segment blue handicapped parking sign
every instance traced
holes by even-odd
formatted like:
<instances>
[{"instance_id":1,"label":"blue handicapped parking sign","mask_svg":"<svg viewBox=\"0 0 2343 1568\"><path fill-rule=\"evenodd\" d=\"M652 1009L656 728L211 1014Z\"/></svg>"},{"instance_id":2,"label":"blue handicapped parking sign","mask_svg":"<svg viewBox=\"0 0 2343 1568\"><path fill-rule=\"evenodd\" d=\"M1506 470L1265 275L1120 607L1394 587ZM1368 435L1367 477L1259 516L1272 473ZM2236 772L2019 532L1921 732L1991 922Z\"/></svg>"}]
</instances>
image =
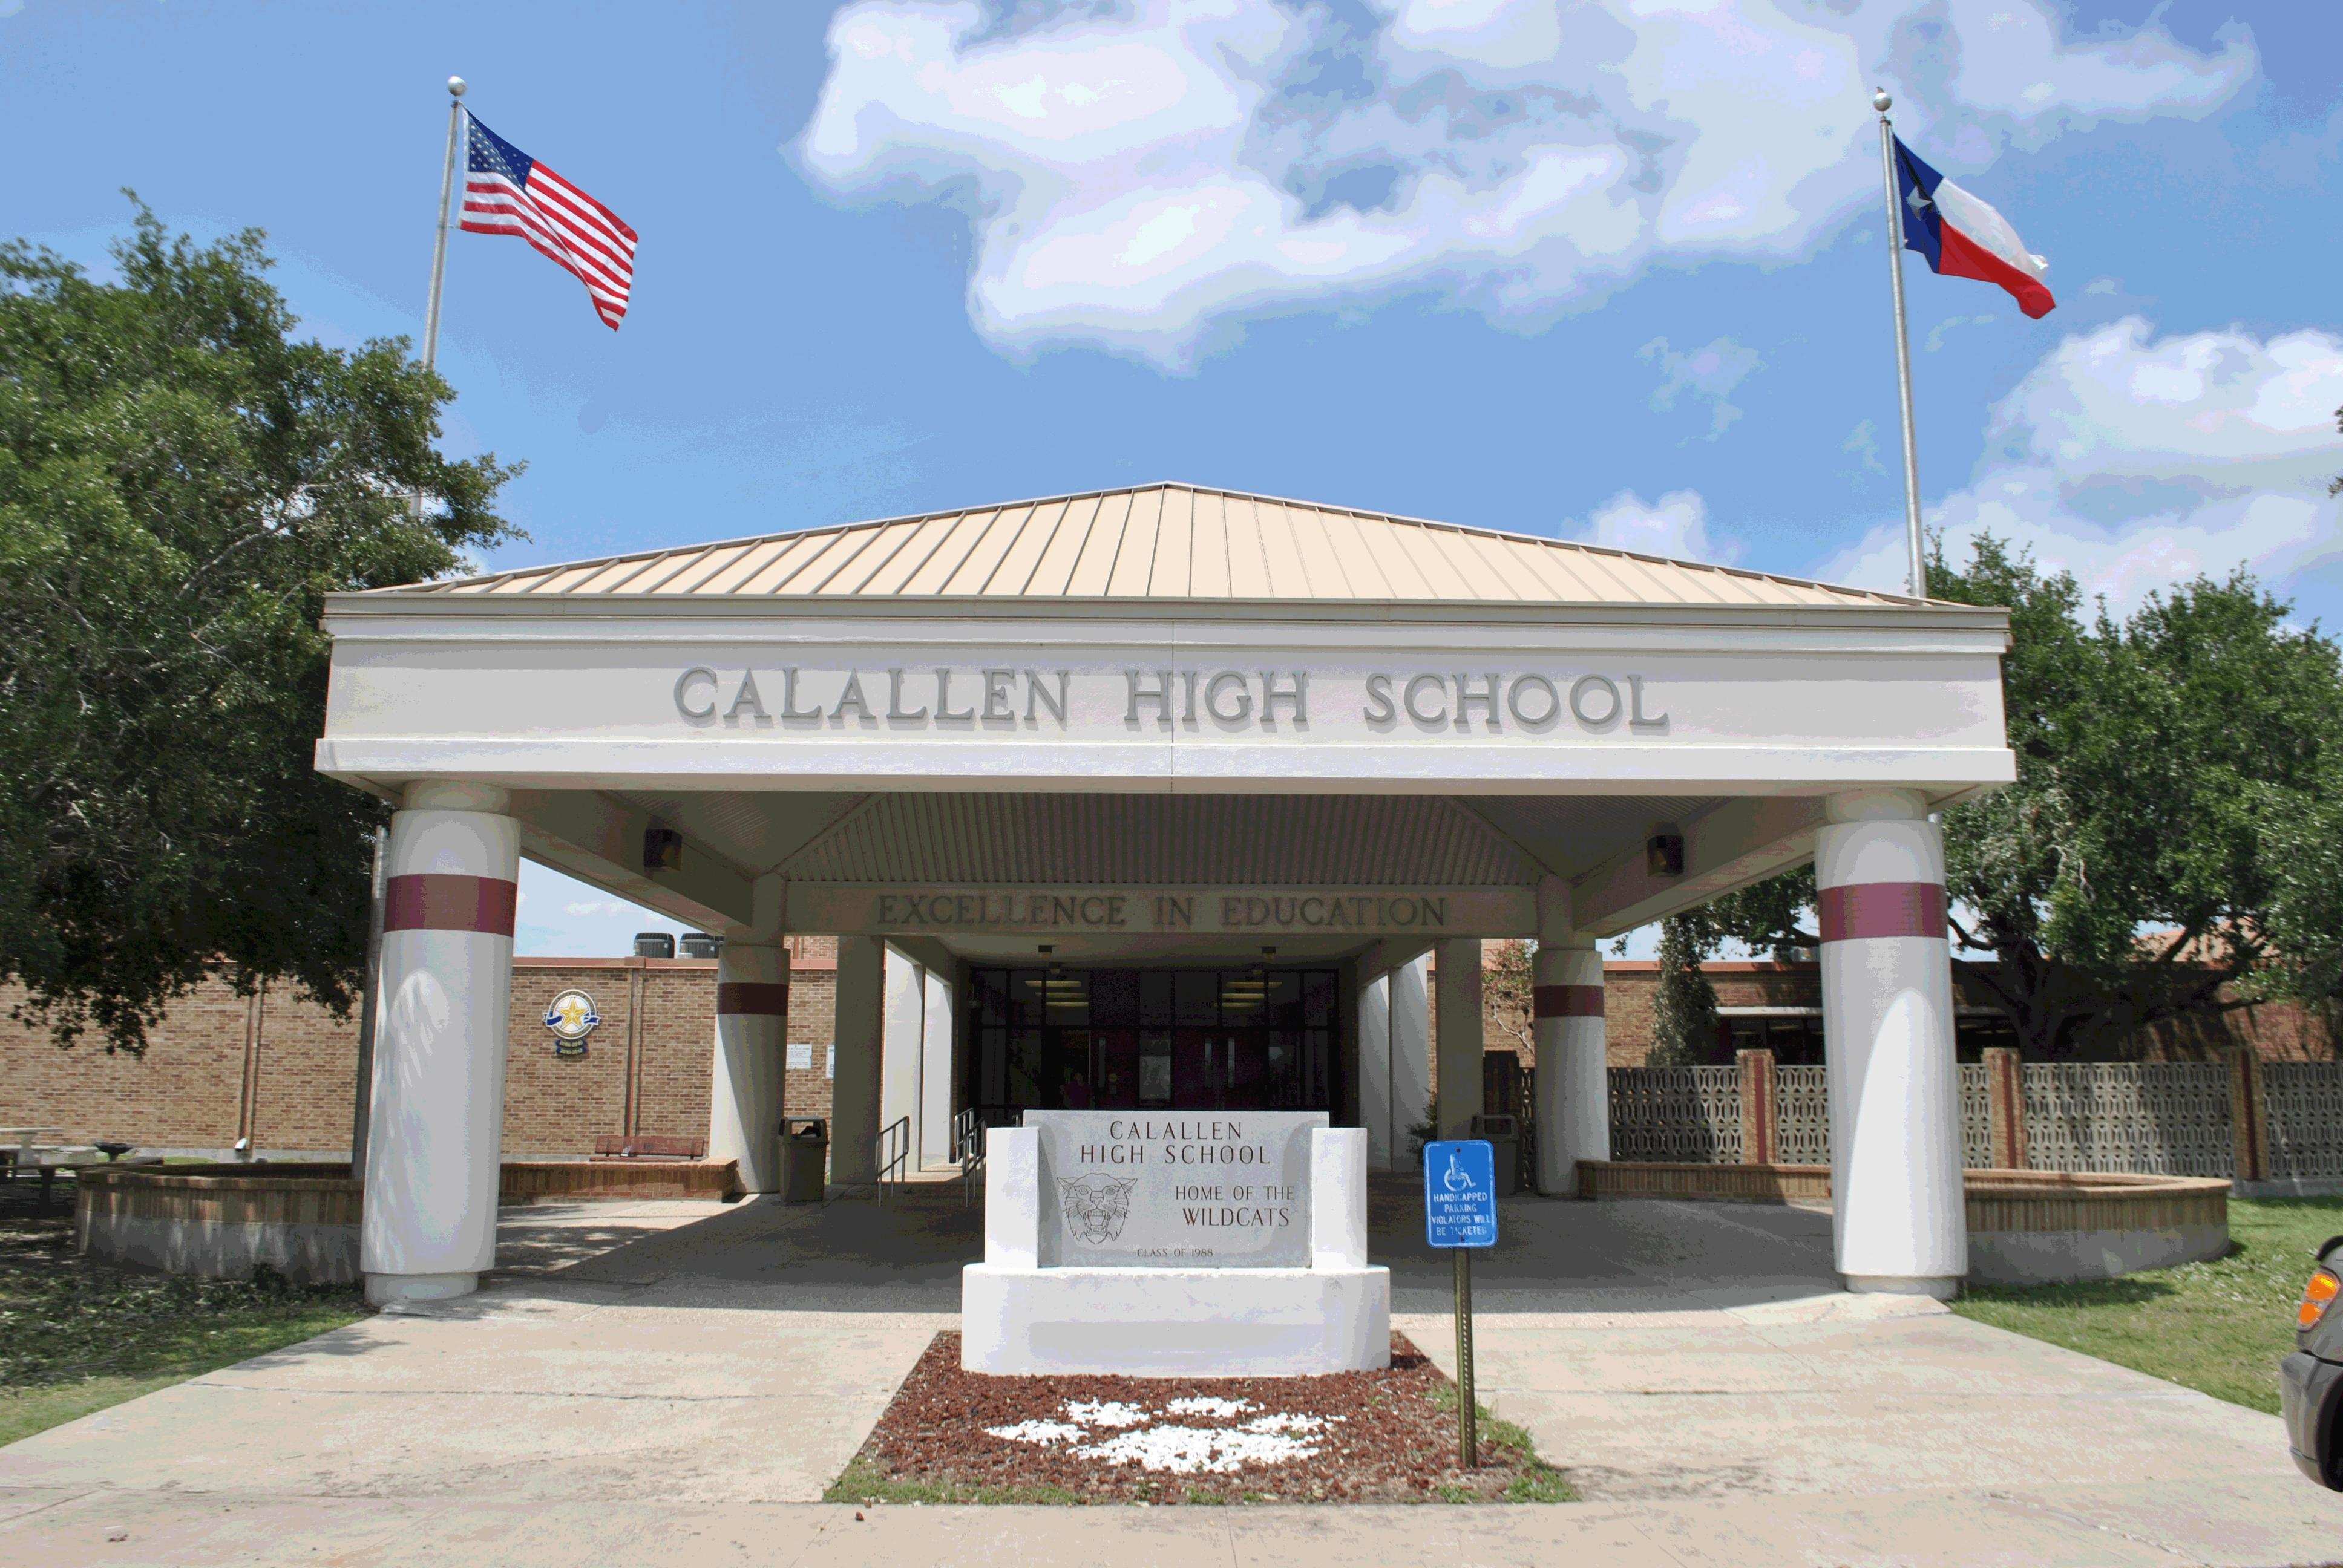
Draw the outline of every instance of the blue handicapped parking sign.
<instances>
[{"instance_id":1,"label":"blue handicapped parking sign","mask_svg":"<svg viewBox=\"0 0 2343 1568\"><path fill-rule=\"evenodd\" d=\"M1425 1210L1428 1244L1436 1249L1493 1248L1497 1240L1496 1194L1493 1145L1485 1140L1429 1141L1424 1147Z\"/></svg>"}]
</instances>

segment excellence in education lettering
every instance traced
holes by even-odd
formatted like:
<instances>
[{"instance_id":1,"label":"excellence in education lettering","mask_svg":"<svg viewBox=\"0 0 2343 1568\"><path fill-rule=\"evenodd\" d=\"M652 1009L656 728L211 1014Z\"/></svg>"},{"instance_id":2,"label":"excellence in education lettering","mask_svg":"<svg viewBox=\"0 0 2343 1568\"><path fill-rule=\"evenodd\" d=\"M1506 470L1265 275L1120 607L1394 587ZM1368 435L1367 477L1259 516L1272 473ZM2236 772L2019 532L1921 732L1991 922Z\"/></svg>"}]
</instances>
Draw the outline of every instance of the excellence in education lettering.
<instances>
[{"instance_id":1,"label":"excellence in education lettering","mask_svg":"<svg viewBox=\"0 0 2343 1568\"><path fill-rule=\"evenodd\" d=\"M890 930L991 929L1172 931L1200 930L1439 930L1446 929L1450 904L1446 894L1327 891L1225 894L1165 890L1147 893L905 888L876 894L871 919L875 926Z\"/></svg>"}]
</instances>

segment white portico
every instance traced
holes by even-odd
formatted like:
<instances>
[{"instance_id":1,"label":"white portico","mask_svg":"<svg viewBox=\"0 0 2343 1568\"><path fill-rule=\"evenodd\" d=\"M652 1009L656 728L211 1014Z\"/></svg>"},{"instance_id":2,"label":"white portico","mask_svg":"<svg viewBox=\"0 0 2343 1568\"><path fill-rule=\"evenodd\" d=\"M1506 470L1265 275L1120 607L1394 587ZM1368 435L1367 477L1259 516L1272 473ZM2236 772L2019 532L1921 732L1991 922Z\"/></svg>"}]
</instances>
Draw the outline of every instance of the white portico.
<instances>
[{"instance_id":1,"label":"white portico","mask_svg":"<svg viewBox=\"0 0 2343 1568\"><path fill-rule=\"evenodd\" d=\"M867 1182L895 1147L938 1158L950 1114L965 1110L1290 1108L1363 1129L1370 1163L1399 1164L1433 1093L1443 1132L1463 1133L1480 1107L1479 942L1536 939L1540 1187L1569 1191L1576 1160L1607 1155L1599 940L1811 859L1820 873L1830 1070L1855 1091L1835 1093L1839 1268L1856 1288L1946 1292L1966 1270L1937 807L2012 778L1999 702L2003 614L1368 513L1170 485L861 524L335 598L327 615L336 648L320 769L395 802L364 1261L377 1299L461 1292L489 1265L516 864L522 853L728 938L719 980L710 1150L762 1191L775 1180L790 933L840 937L832 1180ZM1438 946L1443 996L1433 1041L1422 959Z\"/></svg>"}]
</instances>

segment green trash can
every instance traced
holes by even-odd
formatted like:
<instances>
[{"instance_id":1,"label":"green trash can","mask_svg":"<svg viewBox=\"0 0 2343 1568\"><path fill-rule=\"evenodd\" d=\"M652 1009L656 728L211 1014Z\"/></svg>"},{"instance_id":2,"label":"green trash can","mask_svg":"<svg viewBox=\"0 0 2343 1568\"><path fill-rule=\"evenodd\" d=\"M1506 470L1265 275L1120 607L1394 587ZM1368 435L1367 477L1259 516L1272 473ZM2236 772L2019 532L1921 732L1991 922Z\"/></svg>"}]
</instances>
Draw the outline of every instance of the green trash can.
<instances>
[{"instance_id":1,"label":"green trash can","mask_svg":"<svg viewBox=\"0 0 2343 1568\"><path fill-rule=\"evenodd\" d=\"M782 1157L782 1198L789 1202L820 1202L824 1195L829 1143L825 1119L814 1117L789 1118L783 1120L781 1133Z\"/></svg>"}]
</instances>

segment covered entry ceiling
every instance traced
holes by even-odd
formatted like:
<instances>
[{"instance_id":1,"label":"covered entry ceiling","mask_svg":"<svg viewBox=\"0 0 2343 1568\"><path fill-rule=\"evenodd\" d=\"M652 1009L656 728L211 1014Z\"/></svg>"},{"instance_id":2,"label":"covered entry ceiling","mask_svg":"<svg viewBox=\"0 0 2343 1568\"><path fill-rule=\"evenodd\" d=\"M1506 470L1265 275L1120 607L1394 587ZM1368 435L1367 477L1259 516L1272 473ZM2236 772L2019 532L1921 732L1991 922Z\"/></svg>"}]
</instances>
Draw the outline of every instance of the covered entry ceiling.
<instances>
[{"instance_id":1,"label":"covered entry ceiling","mask_svg":"<svg viewBox=\"0 0 2343 1568\"><path fill-rule=\"evenodd\" d=\"M860 796L624 792L623 804L673 827L748 875L775 870L791 883L929 883L1531 887L1543 876L1574 877L1641 845L1659 827L1681 828L1719 804L1714 798L1222 796L907 793Z\"/></svg>"}]
</instances>

